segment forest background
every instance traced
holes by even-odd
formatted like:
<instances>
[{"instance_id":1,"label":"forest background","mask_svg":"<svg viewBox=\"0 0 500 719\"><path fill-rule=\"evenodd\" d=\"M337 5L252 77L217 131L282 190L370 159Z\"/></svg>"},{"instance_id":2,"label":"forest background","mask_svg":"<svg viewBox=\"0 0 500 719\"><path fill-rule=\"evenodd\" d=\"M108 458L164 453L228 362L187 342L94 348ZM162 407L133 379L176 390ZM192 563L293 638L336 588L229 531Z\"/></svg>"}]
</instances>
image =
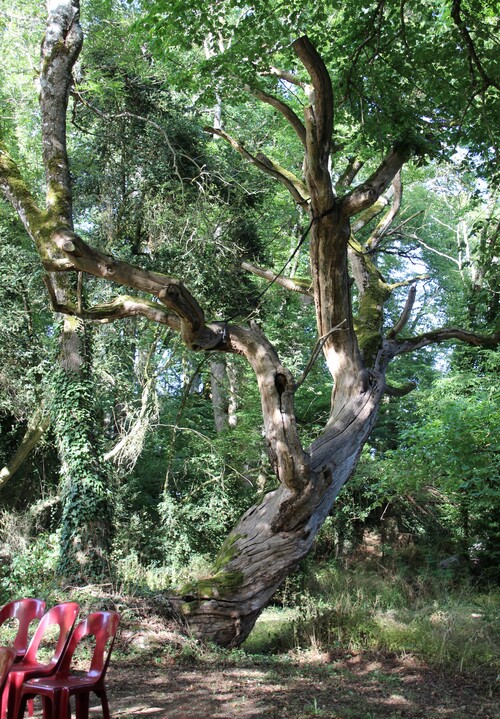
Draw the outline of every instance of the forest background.
<instances>
[{"instance_id":1,"label":"forest background","mask_svg":"<svg viewBox=\"0 0 500 719\"><path fill-rule=\"evenodd\" d=\"M254 77L270 81L261 68L287 61L299 26L315 40L333 77L336 95L336 168L354 168L366 179L384 156L389 142L411 137L413 156L372 213L355 228L363 244L377 235L378 269L396 286L385 309L382 332L393 330L407 307L409 288L414 288L407 335L456 326L482 337L497 337L500 289L498 267L499 204L498 195L498 17L493 3L428 2L328 3L320 10L301 3L258 3L243 9L236 3L149 3L92 1L81 4L85 47L74 69L68 113L68 139L76 230L104 252L141 267L181 278L214 321L258 322L295 378L305 374L295 398L297 426L304 446L316 440L330 413L331 379L318 346L310 280L306 213L291 204L285 187L244 160L226 140L225 132L301 175L297 139L269 103L260 103ZM250 368L240 357L189 350L174 330L137 316L109 323L87 318L79 329L84 367L76 390L63 384L60 351L63 320L44 282L40 258L12 205L0 204L0 541L0 604L20 594L56 596L63 586L99 585L121 593L168 594L206 576L237 518L277 485L266 451L259 394ZM499 359L496 343L455 344L438 342L396 358L387 375L394 392L386 394L355 473L338 498L309 555L274 595L272 606L294 612L295 630L279 641L405 648L457 663L488 664L495 660L500 536L498 455ZM45 31L46 7L42 2L0 2L0 56L1 139L37 198L44 196L46 180L37 85L40 41ZM112 290L87 277L78 297L94 307L112 301ZM300 109L304 104L292 76L273 81L283 101ZM82 540L82 528L92 526L92 537ZM362 299L354 284L353 305Z\"/></svg>"}]
</instances>

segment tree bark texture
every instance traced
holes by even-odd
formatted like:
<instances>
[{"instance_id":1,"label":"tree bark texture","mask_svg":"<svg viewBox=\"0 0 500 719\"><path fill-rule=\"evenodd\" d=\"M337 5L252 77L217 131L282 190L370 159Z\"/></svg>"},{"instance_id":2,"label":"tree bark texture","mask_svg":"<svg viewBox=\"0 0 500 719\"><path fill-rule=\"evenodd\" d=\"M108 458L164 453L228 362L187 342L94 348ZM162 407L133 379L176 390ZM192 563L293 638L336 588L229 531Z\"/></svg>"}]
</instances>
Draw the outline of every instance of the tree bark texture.
<instances>
[{"instance_id":1,"label":"tree bark texture","mask_svg":"<svg viewBox=\"0 0 500 719\"><path fill-rule=\"evenodd\" d=\"M383 392L383 383L375 385L345 405L323 435L309 449L311 469L309 482L298 492L283 486L266 495L262 502L248 510L226 540L215 563L213 574L183 587L177 597L169 597L172 604L185 619L192 634L198 638L209 639L223 646L233 646L241 644L251 631L257 618L281 583L307 554L339 491L352 474L361 450L375 422L377 405Z\"/></svg>"}]
</instances>

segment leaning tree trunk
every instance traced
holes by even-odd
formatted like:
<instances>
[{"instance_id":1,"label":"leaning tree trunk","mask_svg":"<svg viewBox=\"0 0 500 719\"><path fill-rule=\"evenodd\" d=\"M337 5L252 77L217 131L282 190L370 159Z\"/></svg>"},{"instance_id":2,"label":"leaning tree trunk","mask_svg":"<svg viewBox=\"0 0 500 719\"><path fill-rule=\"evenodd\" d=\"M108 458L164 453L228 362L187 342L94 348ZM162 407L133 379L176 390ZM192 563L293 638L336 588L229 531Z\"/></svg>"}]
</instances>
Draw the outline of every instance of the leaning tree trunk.
<instances>
[{"instance_id":1,"label":"leaning tree trunk","mask_svg":"<svg viewBox=\"0 0 500 719\"><path fill-rule=\"evenodd\" d=\"M295 42L295 50L311 77L313 88L306 88L312 102L304 110L304 124L281 102L259 91L258 96L281 111L294 127L305 148L305 185L261 154L253 157L243 146L220 130L212 129L214 133L225 138L247 159L285 184L298 204L307 206L310 216L310 262L318 331L326 361L334 382L330 418L325 430L306 452L302 449L295 422L293 401L297 384L280 362L272 346L256 327L247 332L233 328L227 329L234 350L245 355L255 371L260 391L269 456L281 486L248 511L231 533L215 562L213 575L184 586L172 603L187 620L190 629L195 635L228 646L241 644L252 628L256 619L282 581L308 552L339 491L352 474L363 446L371 432L385 387L385 361L369 371L363 360L353 322L347 254L351 233L349 217L371 206L388 186L406 158L407 151L393 151L366 183L341 199L335 195L329 169L333 123L333 98L331 80L321 59L306 37Z\"/></svg>"},{"instance_id":2,"label":"leaning tree trunk","mask_svg":"<svg viewBox=\"0 0 500 719\"><path fill-rule=\"evenodd\" d=\"M238 645L247 637L259 615L282 582L307 554L339 491L352 474L362 448L373 426L384 384L381 380L348 401L342 408L322 436L310 447L311 475L309 482L299 494L283 485L266 495L260 504L248 510L226 540L217 558L212 575L186 585L179 591L180 597L170 597L171 604L185 619L193 635L226 647Z\"/></svg>"}]
</instances>

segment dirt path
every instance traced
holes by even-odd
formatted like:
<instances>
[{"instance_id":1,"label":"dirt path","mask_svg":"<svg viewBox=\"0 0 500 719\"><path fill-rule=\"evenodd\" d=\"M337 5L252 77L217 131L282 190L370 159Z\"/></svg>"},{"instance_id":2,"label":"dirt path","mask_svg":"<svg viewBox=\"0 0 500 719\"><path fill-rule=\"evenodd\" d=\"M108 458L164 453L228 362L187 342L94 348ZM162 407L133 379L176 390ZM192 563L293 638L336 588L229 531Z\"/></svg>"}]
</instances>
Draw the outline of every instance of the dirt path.
<instances>
[{"instance_id":1,"label":"dirt path","mask_svg":"<svg viewBox=\"0 0 500 719\"><path fill-rule=\"evenodd\" d=\"M112 663L108 676L109 696L112 716L118 718L149 716L153 719L322 719L500 719L494 692L494 678L459 675L452 678L440 674L410 658L402 659L356 654L333 657L325 655L310 661L295 659L257 658L241 655L232 660L175 659L171 657L118 659ZM91 715L98 716L100 712L96 706Z\"/></svg>"}]
</instances>

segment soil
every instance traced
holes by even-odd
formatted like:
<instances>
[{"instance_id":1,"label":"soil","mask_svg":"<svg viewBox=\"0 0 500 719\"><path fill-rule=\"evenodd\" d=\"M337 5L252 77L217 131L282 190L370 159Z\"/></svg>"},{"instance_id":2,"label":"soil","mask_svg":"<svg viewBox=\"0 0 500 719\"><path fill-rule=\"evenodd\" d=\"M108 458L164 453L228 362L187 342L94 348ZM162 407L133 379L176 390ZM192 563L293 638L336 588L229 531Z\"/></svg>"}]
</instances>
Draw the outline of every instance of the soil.
<instances>
[{"instance_id":1,"label":"soil","mask_svg":"<svg viewBox=\"0 0 500 719\"><path fill-rule=\"evenodd\" d=\"M309 653L276 656L252 655L241 651L223 652L203 649L190 640L183 639L173 628L163 621L149 617L134 626L123 627L117 641L107 676L108 694L112 718L145 717L157 719L421 719L499 719L498 698L495 694L496 677L487 674L441 673L410 656L400 657L361 652ZM91 711L91 717L101 716L98 701Z\"/></svg>"}]
</instances>

